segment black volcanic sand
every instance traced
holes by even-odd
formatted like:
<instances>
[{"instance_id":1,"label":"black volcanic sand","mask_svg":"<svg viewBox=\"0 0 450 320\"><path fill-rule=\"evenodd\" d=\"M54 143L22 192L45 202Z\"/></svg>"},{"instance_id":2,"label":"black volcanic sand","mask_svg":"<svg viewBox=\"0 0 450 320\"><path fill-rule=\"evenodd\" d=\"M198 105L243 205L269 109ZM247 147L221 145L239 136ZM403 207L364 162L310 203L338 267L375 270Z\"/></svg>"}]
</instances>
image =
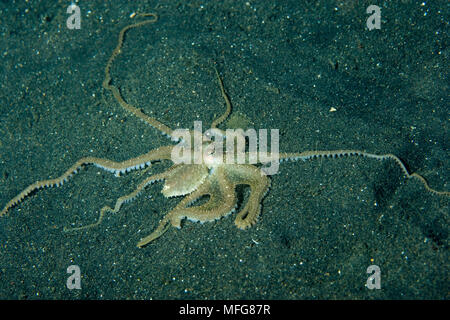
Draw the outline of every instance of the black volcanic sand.
<instances>
[{"instance_id":1,"label":"black volcanic sand","mask_svg":"<svg viewBox=\"0 0 450 320\"><path fill-rule=\"evenodd\" d=\"M173 128L192 128L194 120L202 120L206 128L225 109L212 65L217 64L235 111L250 119L254 128L280 129L280 151L358 149L376 153L394 153L406 162L408 168L423 175L435 189L449 190L448 73L448 26L449 7L447 1L391 1L383 5L381 30L366 29L368 1L315 1L314 5L295 0L276 3L249 1L160 1L152 8L144 1L81 1L81 30L69 30L66 25L68 1L0 2L0 207L34 181L57 177L81 157L89 155L123 161L172 142L122 109L102 84L105 64L116 45L121 28L142 18L129 18L133 12L157 12L160 21L128 32L123 49L111 68L112 79L127 101ZM117 198L128 193L149 174L165 170L169 163L156 163L151 169L119 177L90 166L62 187L38 191L0 219L0 299L448 299L448 198L430 194L418 180L406 180L396 163L357 158L283 163L278 174L272 177L272 187L262 203L260 222L245 232L234 227L234 215L205 225L185 221L181 230L173 228L145 249L136 248L136 242L153 231L162 217L180 200L163 198L160 184L149 187L144 194L92 230L63 234L62 228L93 223L102 205L113 205ZM82 275L81 290L66 289L69 265L79 265ZM381 268L381 290L370 290L365 287L370 264ZM237 188L242 204L248 197L248 188Z\"/></svg>"}]
</instances>

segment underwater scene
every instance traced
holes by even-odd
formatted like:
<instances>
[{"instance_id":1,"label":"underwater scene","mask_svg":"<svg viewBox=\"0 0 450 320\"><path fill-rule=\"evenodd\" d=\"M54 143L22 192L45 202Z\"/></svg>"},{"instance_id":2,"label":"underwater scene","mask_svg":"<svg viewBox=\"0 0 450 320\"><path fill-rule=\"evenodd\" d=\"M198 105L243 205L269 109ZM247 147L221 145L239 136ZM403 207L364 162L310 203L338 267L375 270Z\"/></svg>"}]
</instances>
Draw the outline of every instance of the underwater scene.
<instances>
[{"instance_id":1,"label":"underwater scene","mask_svg":"<svg viewBox=\"0 0 450 320\"><path fill-rule=\"evenodd\" d=\"M0 1L0 300L296 300L449 299L449 283L449 70L448 30L450 7L448 1L293 1L100 1L16 1Z\"/></svg>"}]
</instances>

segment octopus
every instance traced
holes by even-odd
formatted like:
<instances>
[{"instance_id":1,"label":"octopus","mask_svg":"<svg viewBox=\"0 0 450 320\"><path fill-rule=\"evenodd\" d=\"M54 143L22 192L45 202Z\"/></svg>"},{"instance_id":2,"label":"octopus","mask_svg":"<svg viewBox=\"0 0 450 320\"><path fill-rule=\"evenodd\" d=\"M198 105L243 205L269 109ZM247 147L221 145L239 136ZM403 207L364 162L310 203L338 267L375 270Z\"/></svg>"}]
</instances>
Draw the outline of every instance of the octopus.
<instances>
[{"instance_id":1,"label":"octopus","mask_svg":"<svg viewBox=\"0 0 450 320\"><path fill-rule=\"evenodd\" d=\"M222 161L228 154L238 152L234 150L228 150L222 153L210 152L198 162L175 163L172 158L176 145L168 145L157 148L137 157L120 162L102 158L86 157L80 159L58 178L38 181L30 185L7 203L0 213L0 217L5 216L9 210L18 205L35 191L40 189L61 186L66 182L84 166L93 165L119 176L133 170L143 169L158 161L170 161L174 164L164 172L151 175L141 182L131 193L118 198L113 207L105 206L101 209L96 223L75 228L64 228L65 233L95 227L101 223L106 213L117 213L123 205L132 201L142 193L146 187L158 182L165 182L161 193L166 197L184 197L177 205L160 220L159 224L153 232L139 241L137 247L142 248L163 235L172 226L180 229L184 219L201 223L213 221L234 213L238 207L236 187L240 185L250 186L250 194L246 202L236 215L234 222L237 228L246 229L255 224L260 216L262 200L270 188L270 177L260 168L268 161L257 157L255 163L241 163ZM126 32L133 28L156 22L158 17L154 14L143 14L139 15L152 18L127 26L120 31L117 45L106 65L103 87L110 91L119 104L126 110L150 126L188 148L195 149L189 142L189 137L193 139L195 131L189 130L187 139L179 139L171 128L126 102L123 98L118 87L111 83L110 69L116 57L120 54ZM277 153L277 161L304 161L321 157L330 158L357 156L381 160L392 160L399 166L406 177L418 179L429 192L439 195L449 196L450 192L433 190L421 175L409 172L403 162L396 156L392 154L379 155L359 150L335 150L319 151L315 150L296 153ZM226 107L225 112L211 123L210 132L217 136L226 137L225 131L218 128L231 114L232 106L219 73L215 67L216 76ZM202 148L207 149L213 145L213 139L207 139L202 142ZM244 153L247 160L252 154L248 152Z\"/></svg>"}]
</instances>

